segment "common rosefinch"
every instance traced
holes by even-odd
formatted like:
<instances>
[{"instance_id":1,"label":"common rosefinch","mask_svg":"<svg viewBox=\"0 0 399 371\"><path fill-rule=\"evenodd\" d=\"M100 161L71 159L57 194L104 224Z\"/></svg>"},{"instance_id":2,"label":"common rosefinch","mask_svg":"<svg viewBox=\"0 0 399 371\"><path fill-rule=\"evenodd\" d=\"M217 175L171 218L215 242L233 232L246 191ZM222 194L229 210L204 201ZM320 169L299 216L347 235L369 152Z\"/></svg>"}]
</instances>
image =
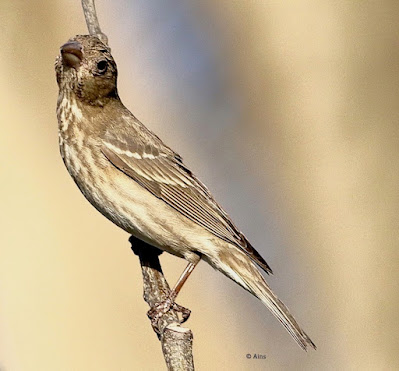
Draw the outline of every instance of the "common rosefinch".
<instances>
[{"instance_id":1,"label":"common rosefinch","mask_svg":"<svg viewBox=\"0 0 399 371\"><path fill-rule=\"evenodd\" d=\"M57 106L60 151L67 169L81 191L93 206L114 223L129 233L151 245L187 260L189 265L185 272L190 273L201 258L262 301L278 319L303 349L316 346L301 328L285 306L272 291L257 267L261 268L267 273L272 273L271 269L214 199L207 188L184 164L181 157L149 130L122 104L117 91L117 67L108 47L94 36L81 35L73 38L63 45L55 66L59 91Z\"/></svg>"}]
</instances>

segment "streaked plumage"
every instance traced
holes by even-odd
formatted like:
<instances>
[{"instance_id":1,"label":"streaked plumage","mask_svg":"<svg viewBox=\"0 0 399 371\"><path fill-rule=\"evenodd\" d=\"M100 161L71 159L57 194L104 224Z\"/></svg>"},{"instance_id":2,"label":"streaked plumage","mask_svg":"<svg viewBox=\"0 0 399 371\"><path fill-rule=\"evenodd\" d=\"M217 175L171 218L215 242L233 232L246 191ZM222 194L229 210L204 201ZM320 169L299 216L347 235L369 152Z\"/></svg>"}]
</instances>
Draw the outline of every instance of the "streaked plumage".
<instances>
[{"instance_id":1,"label":"streaked plumage","mask_svg":"<svg viewBox=\"0 0 399 371\"><path fill-rule=\"evenodd\" d=\"M280 321L303 349L315 345L296 322L282 302L274 295L255 264L270 274L272 270L214 199L207 188L184 164L182 158L143 125L120 101L116 87L117 69L108 47L92 36L76 36L61 48L61 54L56 61L57 81L60 89L57 107L59 127L60 150L67 169L86 198L105 216L124 230L152 245L192 262L201 258L232 279L261 300Z\"/></svg>"}]
</instances>

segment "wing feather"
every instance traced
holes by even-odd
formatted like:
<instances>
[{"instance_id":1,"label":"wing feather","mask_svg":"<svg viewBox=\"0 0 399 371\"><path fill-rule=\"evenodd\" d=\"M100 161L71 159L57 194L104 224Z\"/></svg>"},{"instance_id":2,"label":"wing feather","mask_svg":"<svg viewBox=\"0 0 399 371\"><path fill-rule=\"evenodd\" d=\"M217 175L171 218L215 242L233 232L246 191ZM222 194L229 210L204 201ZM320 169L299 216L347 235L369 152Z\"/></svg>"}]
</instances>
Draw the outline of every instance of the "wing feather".
<instances>
[{"instance_id":1,"label":"wing feather","mask_svg":"<svg viewBox=\"0 0 399 371\"><path fill-rule=\"evenodd\" d=\"M150 192L186 217L204 228L216 236L240 248L255 262L268 273L272 273L271 269L262 257L249 243L244 236L235 226L225 211L216 202L205 185L199 181L183 163L181 157L162 143L158 137L147 131L150 135L146 143L137 142L130 144L132 140L123 133L119 133L118 137L110 133L105 136L101 150L108 160L117 168Z\"/></svg>"}]
</instances>

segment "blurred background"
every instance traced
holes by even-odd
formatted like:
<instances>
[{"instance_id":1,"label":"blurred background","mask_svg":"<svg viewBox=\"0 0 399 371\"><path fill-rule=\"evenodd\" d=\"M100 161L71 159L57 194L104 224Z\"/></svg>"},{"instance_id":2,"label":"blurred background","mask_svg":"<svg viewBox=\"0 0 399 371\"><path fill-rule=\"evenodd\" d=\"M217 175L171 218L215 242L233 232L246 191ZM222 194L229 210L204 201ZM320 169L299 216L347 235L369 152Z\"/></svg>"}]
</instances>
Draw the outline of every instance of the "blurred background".
<instances>
[{"instance_id":1,"label":"blurred background","mask_svg":"<svg viewBox=\"0 0 399 371\"><path fill-rule=\"evenodd\" d=\"M193 311L187 326L193 330L195 362L198 370L299 370L327 369L393 370L399 368L399 288L398 281L399 163L399 3L395 1L364 2L340 1L267 1L121 0L110 2L97 0L98 15L119 67L119 91L122 99L135 115L179 153L213 193L276 273L267 280L318 346L318 351L302 352L274 317L253 297L202 262L180 294L178 302ZM70 178L59 155L55 107L58 94L53 65L60 46L75 34L87 33L79 1L0 0L0 182L1 186L0 281L0 369L4 371L165 369L159 343L146 317L147 306L142 299L142 279L138 260L129 249L128 235L110 223L86 202ZM172 285L186 264L182 260L163 254L161 260L166 277ZM266 355L266 359L246 359L247 353Z\"/></svg>"}]
</instances>

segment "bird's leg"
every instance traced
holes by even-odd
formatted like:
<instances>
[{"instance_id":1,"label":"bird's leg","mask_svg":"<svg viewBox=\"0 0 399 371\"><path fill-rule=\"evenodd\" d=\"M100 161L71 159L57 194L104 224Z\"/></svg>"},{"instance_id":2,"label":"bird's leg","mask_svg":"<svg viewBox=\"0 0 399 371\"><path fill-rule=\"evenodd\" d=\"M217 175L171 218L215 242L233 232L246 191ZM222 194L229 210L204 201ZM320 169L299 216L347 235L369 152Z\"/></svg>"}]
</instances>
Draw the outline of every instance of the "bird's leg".
<instances>
[{"instance_id":1,"label":"bird's leg","mask_svg":"<svg viewBox=\"0 0 399 371\"><path fill-rule=\"evenodd\" d=\"M158 322L161 317L171 309L181 313L182 315L182 324L189 318L191 311L175 303L175 299L186 281L200 260L200 257L195 263L190 262L186 267L173 288L170 292L167 299L157 304L149 310L147 314L151 321L154 330L158 332L157 330L158 326Z\"/></svg>"},{"instance_id":2,"label":"bird's leg","mask_svg":"<svg viewBox=\"0 0 399 371\"><path fill-rule=\"evenodd\" d=\"M188 263L188 264L181 275L170 293L170 298L174 301L186 281L193 271L194 269L197 265L200 259L199 259L194 263Z\"/></svg>"}]
</instances>

